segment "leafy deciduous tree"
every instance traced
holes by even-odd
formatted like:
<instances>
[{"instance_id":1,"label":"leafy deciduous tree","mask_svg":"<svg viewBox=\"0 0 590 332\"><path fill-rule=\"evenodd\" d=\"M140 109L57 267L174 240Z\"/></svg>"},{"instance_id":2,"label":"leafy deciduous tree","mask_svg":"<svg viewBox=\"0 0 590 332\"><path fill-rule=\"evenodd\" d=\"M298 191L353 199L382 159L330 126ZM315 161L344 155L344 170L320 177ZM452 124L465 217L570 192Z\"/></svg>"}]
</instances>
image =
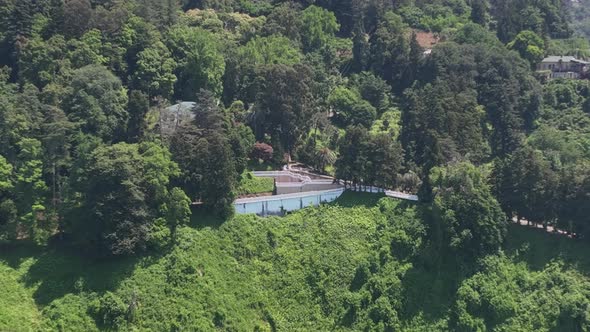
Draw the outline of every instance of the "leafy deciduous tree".
<instances>
[{"instance_id":1,"label":"leafy deciduous tree","mask_svg":"<svg viewBox=\"0 0 590 332\"><path fill-rule=\"evenodd\" d=\"M333 13L318 6L313 5L306 8L302 13L301 21L302 19L302 30L301 32L304 49L309 52L319 49L325 45L328 41L339 30L340 26L337 21L336 17Z\"/></svg>"},{"instance_id":2,"label":"leafy deciduous tree","mask_svg":"<svg viewBox=\"0 0 590 332\"><path fill-rule=\"evenodd\" d=\"M106 141L121 139L126 132L129 115L126 109L127 101L127 96L120 80L104 67L94 65L81 68L75 71L70 85L71 89L64 102L66 112L71 121L79 125L84 132L98 136L102 138Z\"/></svg>"},{"instance_id":3,"label":"leafy deciduous tree","mask_svg":"<svg viewBox=\"0 0 590 332\"><path fill-rule=\"evenodd\" d=\"M219 96L222 91L222 79L225 69L225 62L223 57L219 50L219 42L216 36L205 30L183 26L178 26L171 29L168 33L168 46L172 53L173 57L177 63L177 75L178 79L176 87L176 96L184 100L190 100L201 89L207 89Z\"/></svg>"},{"instance_id":4,"label":"leafy deciduous tree","mask_svg":"<svg viewBox=\"0 0 590 332\"><path fill-rule=\"evenodd\" d=\"M469 163L461 163L443 168L434 168L430 176L434 188L435 198L434 202L435 210L444 226L445 244L460 256L468 260L497 252L504 241L507 230L507 220L498 203L491 193L491 189L487 183L487 176L479 169Z\"/></svg>"},{"instance_id":5,"label":"leafy deciduous tree","mask_svg":"<svg viewBox=\"0 0 590 332\"><path fill-rule=\"evenodd\" d=\"M120 143L110 146L100 146L91 151L89 155L78 163L74 172L73 187L80 195L70 220L68 230L74 234L78 242L93 249L99 254L120 255L132 254L142 250L147 246L153 226L158 218L166 218L167 214L173 213L174 218L181 218L175 222L184 222L186 209L183 205L183 199L178 191L174 190L172 196L168 190L170 178L179 175L179 168L170 158L170 153L164 148L155 143L130 144ZM169 206L167 211L162 207Z\"/></svg>"}]
</instances>

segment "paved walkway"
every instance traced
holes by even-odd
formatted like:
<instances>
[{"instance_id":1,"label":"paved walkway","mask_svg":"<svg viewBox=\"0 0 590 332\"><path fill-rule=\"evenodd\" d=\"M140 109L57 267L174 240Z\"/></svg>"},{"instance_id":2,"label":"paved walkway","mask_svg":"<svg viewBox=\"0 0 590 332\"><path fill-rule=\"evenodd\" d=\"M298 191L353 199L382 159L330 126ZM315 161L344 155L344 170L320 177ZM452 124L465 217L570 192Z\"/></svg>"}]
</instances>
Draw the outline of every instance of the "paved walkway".
<instances>
[{"instance_id":1,"label":"paved walkway","mask_svg":"<svg viewBox=\"0 0 590 332\"><path fill-rule=\"evenodd\" d=\"M313 191L290 194L261 197L247 198L237 200L234 204L260 203L270 201L275 201L285 199L291 199L304 198L330 192L334 190L328 190L326 191ZM305 168L293 167L293 164L288 164L283 167L283 172L292 173L295 177L299 176L310 182L312 177L317 180L322 179L327 181L328 180L344 185L342 181L330 176L317 174ZM346 189L361 192L384 193L388 197L412 201L419 201L419 196L391 190L385 190L381 188L369 186L361 186L357 189L351 188ZM545 229L548 233L560 235L574 238L576 234L569 234L565 231L555 228L552 226L548 225ZM532 228L543 229L543 225L530 223L522 218L519 222L515 216L512 221L519 225ZM281 174L282 172L278 171L277 175ZM273 173L271 172L259 172L262 173Z\"/></svg>"},{"instance_id":2,"label":"paved walkway","mask_svg":"<svg viewBox=\"0 0 590 332\"><path fill-rule=\"evenodd\" d=\"M378 187L368 186L360 186L360 188L364 188L364 190L356 190L349 188L347 188L354 191L365 192L371 192L375 193L384 192L386 196L394 198L412 201L419 201L419 197L417 195L409 194L397 191L383 189ZM335 179L334 177L323 175L316 174L306 169L301 169L295 167L291 164L284 166L284 170L297 173L315 177L322 178L327 180L336 181L341 184L344 185L343 181Z\"/></svg>"},{"instance_id":3,"label":"paved walkway","mask_svg":"<svg viewBox=\"0 0 590 332\"><path fill-rule=\"evenodd\" d=\"M530 227L528 228L544 229L543 225L542 224L538 224L530 223L526 220L522 219L520 221L515 217L511 220L515 223L521 226ZM552 227L554 226L548 225L546 229L545 228L546 232L553 234L558 234L564 236L566 236L572 238L576 237L575 234L568 234L568 232Z\"/></svg>"},{"instance_id":4,"label":"paved walkway","mask_svg":"<svg viewBox=\"0 0 590 332\"><path fill-rule=\"evenodd\" d=\"M319 175L310 171L285 166L283 171L259 172L253 172L254 176L273 177L277 178L287 177L297 180L293 182L280 183L276 180L277 191L281 193L279 185L285 187L284 194L269 196L243 198L237 199L234 203L237 213L255 213L261 215L283 214L283 213L297 210L311 205L316 206L326 202L332 202L342 195L346 189L358 192L383 193L388 197L405 200L414 201L418 201L418 196L371 186L359 186L355 188L345 188L344 182L329 176ZM301 192L289 193L288 186L293 186Z\"/></svg>"}]
</instances>

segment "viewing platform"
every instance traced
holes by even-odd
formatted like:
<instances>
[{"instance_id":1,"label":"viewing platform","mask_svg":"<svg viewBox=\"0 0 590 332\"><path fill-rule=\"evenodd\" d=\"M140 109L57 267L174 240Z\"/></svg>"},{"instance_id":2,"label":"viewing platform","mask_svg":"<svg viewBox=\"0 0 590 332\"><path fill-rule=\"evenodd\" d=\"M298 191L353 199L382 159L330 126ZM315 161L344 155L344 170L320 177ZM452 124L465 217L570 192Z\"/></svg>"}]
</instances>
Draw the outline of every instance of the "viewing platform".
<instances>
[{"instance_id":1,"label":"viewing platform","mask_svg":"<svg viewBox=\"0 0 590 332\"><path fill-rule=\"evenodd\" d=\"M343 182L328 176L319 175L299 170L293 170L287 168L281 171L264 171L252 172L253 175L259 177L271 177L275 179L276 195L268 196L238 199L234 203L236 213L241 214L256 214L262 216L279 215L309 207L333 202L337 199L347 190L359 192L381 193L388 197L412 201L419 201L418 196L371 186L360 186L346 187Z\"/></svg>"}]
</instances>

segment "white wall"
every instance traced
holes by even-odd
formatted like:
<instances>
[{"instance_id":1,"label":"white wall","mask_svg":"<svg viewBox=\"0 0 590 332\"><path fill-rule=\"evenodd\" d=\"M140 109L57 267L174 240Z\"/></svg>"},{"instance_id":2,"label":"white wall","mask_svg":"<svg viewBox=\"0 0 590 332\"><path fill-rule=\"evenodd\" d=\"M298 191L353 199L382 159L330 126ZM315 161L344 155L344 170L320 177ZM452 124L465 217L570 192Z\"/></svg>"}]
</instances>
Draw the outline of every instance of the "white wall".
<instances>
[{"instance_id":1,"label":"white wall","mask_svg":"<svg viewBox=\"0 0 590 332\"><path fill-rule=\"evenodd\" d=\"M281 195L242 199L237 200L234 204L237 214L255 214L264 216L271 215L281 215L287 212L295 211L307 207L314 206L318 206L323 203L333 202L342 195L344 189L333 190Z\"/></svg>"}]
</instances>

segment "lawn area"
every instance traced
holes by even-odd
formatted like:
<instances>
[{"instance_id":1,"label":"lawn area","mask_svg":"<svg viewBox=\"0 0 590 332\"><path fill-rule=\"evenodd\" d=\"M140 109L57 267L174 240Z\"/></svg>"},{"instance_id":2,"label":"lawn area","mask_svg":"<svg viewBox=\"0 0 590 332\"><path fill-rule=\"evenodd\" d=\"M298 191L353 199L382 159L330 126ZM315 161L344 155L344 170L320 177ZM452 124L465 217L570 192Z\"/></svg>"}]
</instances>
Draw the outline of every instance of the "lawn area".
<instances>
[{"instance_id":1,"label":"lawn area","mask_svg":"<svg viewBox=\"0 0 590 332\"><path fill-rule=\"evenodd\" d=\"M241 177L241 179L237 189L238 196L251 195L261 194L266 193L272 193L274 190L274 178L264 178L255 176L249 172L245 172Z\"/></svg>"},{"instance_id":2,"label":"lawn area","mask_svg":"<svg viewBox=\"0 0 590 332\"><path fill-rule=\"evenodd\" d=\"M336 200L331 204L338 206L351 208L360 206L369 207L373 207L377 206L380 200L386 196L383 194L378 194L363 192L356 192L347 190Z\"/></svg>"},{"instance_id":3,"label":"lawn area","mask_svg":"<svg viewBox=\"0 0 590 332\"><path fill-rule=\"evenodd\" d=\"M0 331L8 331L11 329L22 329L23 331L32 330L40 325L41 314L37 309L33 296L32 290L27 288L20 280L21 274L0 262L0 291L2 294L0 297Z\"/></svg>"}]
</instances>

